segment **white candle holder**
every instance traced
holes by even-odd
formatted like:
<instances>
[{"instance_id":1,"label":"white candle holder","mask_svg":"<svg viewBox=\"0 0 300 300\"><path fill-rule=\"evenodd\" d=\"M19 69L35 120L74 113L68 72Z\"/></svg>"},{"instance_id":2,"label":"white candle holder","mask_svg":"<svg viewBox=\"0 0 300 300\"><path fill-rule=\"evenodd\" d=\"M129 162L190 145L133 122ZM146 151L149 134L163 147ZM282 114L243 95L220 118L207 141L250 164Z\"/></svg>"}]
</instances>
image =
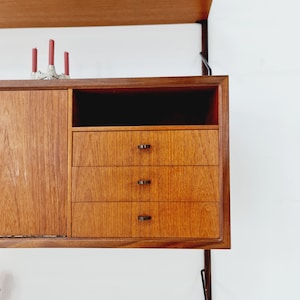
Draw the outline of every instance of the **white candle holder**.
<instances>
[{"instance_id":1,"label":"white candle holder","mask_svg":"<svg viewBox=\"0 0 300 300\"><path fill-rule=\"evenodd\" d=\"M70 77L70 76L63 73L59 75L59 74L56 73L55 66L53 65L49 65L47 70L48 71L44 73L40 71L34 72L31 73L31 79L46 80L64 79L69 79Z\"/></svg>"}]
</instances>

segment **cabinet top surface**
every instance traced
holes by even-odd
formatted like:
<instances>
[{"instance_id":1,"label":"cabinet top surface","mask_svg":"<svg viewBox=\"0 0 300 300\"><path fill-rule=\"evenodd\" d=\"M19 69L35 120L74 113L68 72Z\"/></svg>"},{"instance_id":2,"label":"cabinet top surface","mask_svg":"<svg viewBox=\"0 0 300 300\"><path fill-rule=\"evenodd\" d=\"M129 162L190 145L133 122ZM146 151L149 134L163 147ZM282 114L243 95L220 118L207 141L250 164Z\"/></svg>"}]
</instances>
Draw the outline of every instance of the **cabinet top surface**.
<instances>
[{"instance_id":1,"label":"cabinet top surface","mask_svg":"<svg viewBox=\"0 0 300 300\"><path fill-rule=\"evenodd\" d=\"M0 90L14 90L37 89L106 89L129 88L159 88L186 87L184 88L193 87L216 87L226 81L228 81L228 75L220 75L218 76L199 76L177 77L160 77L138 78L112 78L78 79L43 80L0 80Z\"/></svg>"},{"instance_id":2,"label":"cabinet top surface","mask_svg":"<svg viewBox=\"0 0 300 300\"><path fill-rule=\"evenodd\" d=\"M40 1L36 0L16 1L10 1L0 0L0 28L45 27L71 27L94 26L133 25L168 24L193 23L208 18L212 0L178 0L174 1L168 0L116 0L112 1L102 0L88 0L84 1L72 0L48 0Z\"/></svg>"}]
</instances>

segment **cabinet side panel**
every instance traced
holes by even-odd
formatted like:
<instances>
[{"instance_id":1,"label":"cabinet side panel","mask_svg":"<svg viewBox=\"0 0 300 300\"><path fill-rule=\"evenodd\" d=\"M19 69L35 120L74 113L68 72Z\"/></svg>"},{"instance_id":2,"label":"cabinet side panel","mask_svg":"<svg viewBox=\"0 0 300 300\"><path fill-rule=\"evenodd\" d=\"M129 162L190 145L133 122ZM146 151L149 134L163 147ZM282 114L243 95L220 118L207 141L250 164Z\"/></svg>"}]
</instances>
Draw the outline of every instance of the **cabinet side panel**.
<instances>
[{"instance_id":1,"label":"cabinet side panel","mask_svg":"<svg viewBox=\"0 0 300 300\"><path fill-rule=\"evenodd\" d=\"M219 110L220 144L220 174L219 172L221 185L220 186L220 197L222 204L221 209L222 221L221 226L223 231L222 240L222 248L231 248L231 235L230 212L230 171L229 138L229 92L228 88L229 84L229 80L226 76L218 88L219 106Z\"/></svg>"}]
</instances>

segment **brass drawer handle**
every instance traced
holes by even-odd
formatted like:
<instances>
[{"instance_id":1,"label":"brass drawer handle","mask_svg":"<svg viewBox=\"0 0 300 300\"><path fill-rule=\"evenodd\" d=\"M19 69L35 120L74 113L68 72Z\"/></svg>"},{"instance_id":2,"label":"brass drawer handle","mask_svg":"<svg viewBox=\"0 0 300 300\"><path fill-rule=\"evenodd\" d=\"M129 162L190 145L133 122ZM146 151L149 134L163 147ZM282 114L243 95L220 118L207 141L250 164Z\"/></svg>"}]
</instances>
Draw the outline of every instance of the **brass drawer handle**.
<instances>
[{"instance_id":1,"label":"brass drawer handle","mask_svg":"<svg viewBox=\"0 0 300 300\"><path fill-rule=\"evenodd\" d=\"M152 146L149 144L140 144L136 147L138 147L138 149L148 149Z\"/></svg>"},{"instance_id":2,"label":"brass drawer handle","mask_svg":"<svg viewBox=\"0 0 300 300\"><path fill-rule=\"evenodd\" d=\"M144 185L151 184L151 180L139 180L136 182L140 185Z\"/></svg>"},{"instance_id":3,"label":"brass drawer handle","mask_svg":"<svg viewBox=\"0 0 300 300\"><path fill-rule=\"evenodd\" d=\"M152 217L149 215L140 215L139 217L138 215L138 220L141 221L147 221L151 220Z\"/></svg>"}]
</instances>

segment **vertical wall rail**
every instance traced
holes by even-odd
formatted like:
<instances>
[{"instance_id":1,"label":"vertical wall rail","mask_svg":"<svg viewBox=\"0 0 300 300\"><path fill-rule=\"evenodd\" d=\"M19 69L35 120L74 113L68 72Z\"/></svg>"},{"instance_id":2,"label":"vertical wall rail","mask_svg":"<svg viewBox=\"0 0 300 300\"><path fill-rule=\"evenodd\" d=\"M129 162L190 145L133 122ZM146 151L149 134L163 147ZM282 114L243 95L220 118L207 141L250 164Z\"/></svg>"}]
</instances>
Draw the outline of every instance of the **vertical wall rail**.
<instances>
[{"instance_id":1,"label":"vertical wall rail","mask_svg":"<svg viewBox=\"0 0 300 300\"><path fill-rule=\"evenodd\" d=\"M205 300L210 300L212 299L211 282L211 250L204 250L204 269L201 270L201 274L202 282L204 297Z\"/></svg>"},{"instance_id":2,"label":"vertical wall rail","mask_svg":"<svg viewBox=\"0 0 300 300\"><path fill-rule=\"evenodd\" d=\"M205 279L205 290L207 298L207 300L212 300L211 285L211 250L204 250L204 261Z\"/></svg>"},{"instance_id":3,"label":"vertical wall rail","mask_svg":"<svg viewBox=\"0 0 300 300\"><path fill-rule=\"evenodd\" d=\"M212 75L212 71L208 63L208 23L206 19L205 20L201 20L196 23L202 24L201 25L201 35L202 33L201 42L201 51L200 53L202 61L202 74L205 75ZM211 274L211 250L204 250L204 268L201 272L202 279L203 289L205 300L212 300Z\"/></svg>"}]
</instances>

